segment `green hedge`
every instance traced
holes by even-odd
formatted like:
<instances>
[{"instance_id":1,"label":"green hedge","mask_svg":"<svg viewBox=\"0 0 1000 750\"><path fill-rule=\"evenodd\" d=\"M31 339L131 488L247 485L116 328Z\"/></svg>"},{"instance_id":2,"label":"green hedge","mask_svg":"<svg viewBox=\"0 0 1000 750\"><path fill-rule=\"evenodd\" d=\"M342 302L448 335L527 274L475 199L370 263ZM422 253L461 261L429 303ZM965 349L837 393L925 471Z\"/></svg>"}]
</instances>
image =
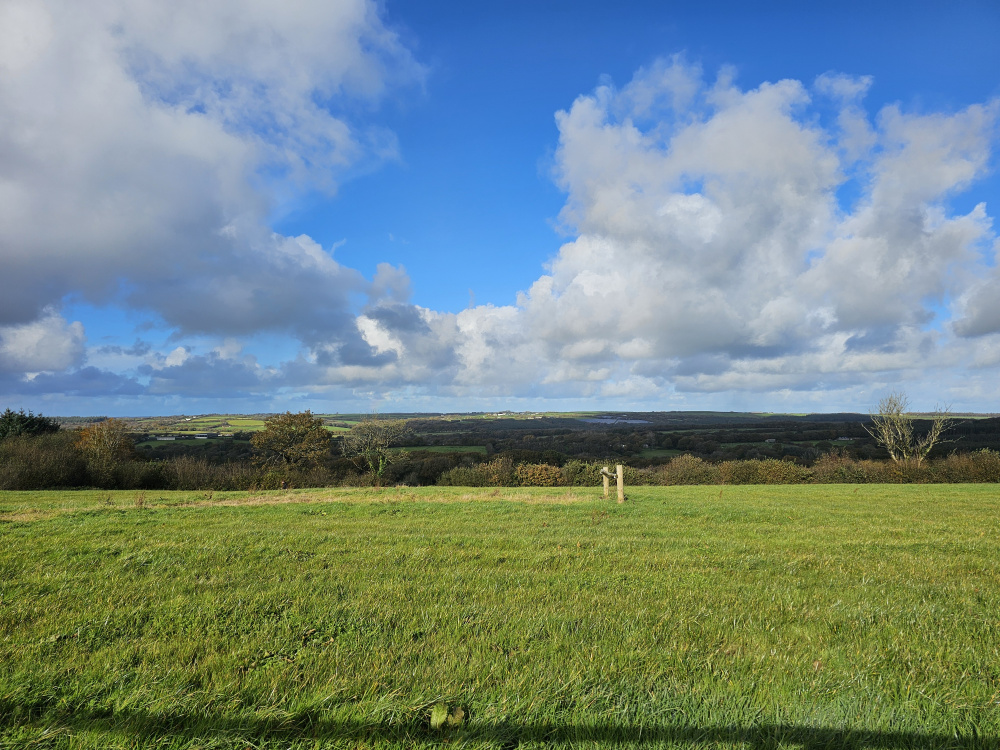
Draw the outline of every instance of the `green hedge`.
<instances>
[{"instance_id":1,"label":"green hedge","mask_svg":"<svg viewBox=\"0 0 1000 750\"><path fill-rule=\"evenodd\" d=\"M86 487L117 489L238 490L277 489L284 482L291 487L312 487L371 484L371 479L333 463L306 471L268 470L249 462L212 463L204 459L184 456L162 461L122 460L109 471L98 471L88 464L87 457L74 445L74 433L60 432L52 434L15 436L0 440L0 490L23 490ZM986 449L916 464L854 459L842 453L827 453L808 467L786 459L738 460L712 463L686 453L663 465L646 468L625 467L625 485L727 485L879 483L1000 483L1000 453ZM438 485L483 487L538 486L601 486L601 468L614 463L571 460L561 467L546 463L516 462L509 456L499 456L485 462L455 467L439 475ZM422 481L433 481L437 471ZM408 481L406 476L393 481Z\"/></svg>"},{"instance_id":2,"label":"green hedge","mask_svg":"<svg viewBox=\"0 0 1000 750\"><path fill-rule=\"evenodd\" d=\"M625 466L626 486L645 485L737 485L871 483L966 483L1000 482L1000 453L988 449L966 454L954 454L940 460L918 464L854 459L842 454L827 454L808 467L791 461L774 459L726 461L714 464L688 454L678 456L662 466L641 469ZM504 457L474 466L455 468L441 475L440 486L601 486L601 469L605 463L570 461L560 468L548 464L514 463Z\"/></svg>"}]
</instances>

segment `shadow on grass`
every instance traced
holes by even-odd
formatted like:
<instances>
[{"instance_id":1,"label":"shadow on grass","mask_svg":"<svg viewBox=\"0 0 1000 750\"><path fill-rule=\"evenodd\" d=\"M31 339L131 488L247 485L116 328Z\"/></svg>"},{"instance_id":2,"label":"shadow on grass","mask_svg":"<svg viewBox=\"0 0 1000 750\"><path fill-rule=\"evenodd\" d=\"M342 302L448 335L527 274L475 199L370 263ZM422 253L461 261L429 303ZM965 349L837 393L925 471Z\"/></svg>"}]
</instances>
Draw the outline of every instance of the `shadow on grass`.
<instances>
[{"instance_id":1,"label":"shadow on grass","mask_svg":"<svg viewBox=\"0 0 1000 750\"><path fill-rule=\"evenodd\" d=\"M539 743L551 746L589 744L660 744L709 748L721 744L742 746L754 750L793 746L809 750L901 750L905 749L996 750L1000 747L1000 736L965 735L844 729L763 723L746 726L645 726L607 722L573 725L539 722L470 723L461 727L436 732L424 721L393 723L331 720L318 713L280 720L144 712L138 709L112 713L82 709L66 713L35 705L34 710L0 701L0 729L9 728L105 732L140 743L167 740L184 742L213 741L297 743L313 745L318 741L346 741L354 743L397 743L403 746L471 743L512 750L522 743Z\"/></svg>"}]
</instances>

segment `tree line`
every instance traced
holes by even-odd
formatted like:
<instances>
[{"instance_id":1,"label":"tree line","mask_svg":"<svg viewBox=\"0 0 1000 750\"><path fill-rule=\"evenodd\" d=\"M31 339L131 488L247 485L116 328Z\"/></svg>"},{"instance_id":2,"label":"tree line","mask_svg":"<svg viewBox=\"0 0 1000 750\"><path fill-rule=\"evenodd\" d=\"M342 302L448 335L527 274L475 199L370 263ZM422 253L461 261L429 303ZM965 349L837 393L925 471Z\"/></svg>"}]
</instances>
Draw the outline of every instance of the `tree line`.
<instances>
[{"instance_id":1,"label":"tree line","mask_svg":"<svg viewBox=\"0 0 1000 750\"><path fill-rule=\"evenodd\" d=\"M269 489L294 484L305 486L336 482L338 477L331 470L331 460L346 460L353 468L353 482L381 486L388 469L400 456L393 449L406 430L405 421L371 418L353 426L345 436L335 438L325 427L322 419L307 412L272 415L265 420L264 428L250 437L252 460L217 464L182 455L164 461L142 457L136 450L133 434L126 420L106 418L75 430L61 430L56 420L24 411L14 412L9 409L0 416L0 489L32 489L93 486L107 488Z\"/></svg>"},{"instance_id":2,"label":"tree line","mask_svg":"<svg viewBox=\"0 0 1000 750\"><path fill-rule=\"evenodd\" d=\"M508 422L509 431L474 420L457 420L458 431L455 422L370 418L333 432L312 412L267 415L262 430L247 435L249 440L206 441L197 446L165 445L147 454L137 451L127 421L106 418L79 429L61 430L56 419L8 409L0 416L0 489L79 487L234 490L349 485L575 486L598 483L602 463L627 463L629 484L952 481L1000 481L991 468L997 451L972 445L972 451L941 453L941 446L963 426L946 411L920 418L910 415L904 393L886 396L867 424L809 424L786 436L815 441L808 449L785 443L782 431L756 432L757 427L724 425L713 431L661 431L642 425L626 428L570 429L568 420ZM447 432L458 443L441 453L439 438ZM980 419L971 426L986 435L991 427ZM754 446L754 453L730 450L735 446ZM850 435L849 446L834 443L846 433ZM867 437L867 451L856 445ZM875 450L881 450L888 460L879 460Z\"/></svg>"}]
</instances>

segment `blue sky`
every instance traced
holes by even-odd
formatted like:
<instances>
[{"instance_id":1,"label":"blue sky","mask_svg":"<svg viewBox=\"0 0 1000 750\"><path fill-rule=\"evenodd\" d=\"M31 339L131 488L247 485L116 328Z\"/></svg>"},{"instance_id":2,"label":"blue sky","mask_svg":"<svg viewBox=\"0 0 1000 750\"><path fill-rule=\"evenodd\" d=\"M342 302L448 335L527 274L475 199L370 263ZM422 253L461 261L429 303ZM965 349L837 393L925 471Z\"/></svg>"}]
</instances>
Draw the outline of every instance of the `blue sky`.
<instances>
[{"instance_id":1,"label":"blue sky","mask_svg":"<svg viewBox=\"0 0 1000 750\"><path fill-rule=\"evenodd\" d=\"M808 411L867 410L888 388L905 388L915 407L995 412L1000 349L1000 277L996 228L1000 8L994 3L510 3L394 2L177 3L168 13L154 1L2 0L0 7L0 253L0 390L3 405L55 414L147 414L294 410L685 409Z\"/></svg>"}]
</instances>

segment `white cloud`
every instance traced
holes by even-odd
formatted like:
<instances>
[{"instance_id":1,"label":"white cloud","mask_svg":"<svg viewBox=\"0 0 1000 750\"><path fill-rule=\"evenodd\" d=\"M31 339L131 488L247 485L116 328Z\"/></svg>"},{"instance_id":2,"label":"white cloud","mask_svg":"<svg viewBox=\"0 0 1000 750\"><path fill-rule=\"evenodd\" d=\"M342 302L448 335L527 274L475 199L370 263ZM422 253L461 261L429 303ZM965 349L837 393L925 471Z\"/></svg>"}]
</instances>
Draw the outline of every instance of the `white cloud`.
<instances>
[{"instance_id":1,"label":"white cloud","mask_svg":"<svg viewBox=\"0 0 1000 750\"><path fill-rule=\"evenodd\" d=\"M186 347L179 346L172 350L164 359L164 365L168 367L174 367L182 365L189 358L190 354Z\"/></svg>"},{"instance_id":2,"label":"white cloud","mask_svg":"<svg viewBox=\"0 0 1000 750\"><path fill-rule=\"evenodd\" d=\"M341 178L395 156L393 135L369 123L367 114L392 87L419 80L424 72L381 20L372 0L282 2L101 0L81 4L67 0L4 0L0 39L0 250L5 272L0 280L0 324L17 325L36 320L71 292L94 304L110 303L149 309L181 333L237 335L266 330L289 332L307 342L357 336L348 297L372 288L356 271L342 267L310 238L276 236L264 225L268 212L290 191L312 185L333 191Z\"/></svg>"},{"instance_id":3,"label":"white cloud","mask_svg":"<svg viewBox=\"0 0 1000 750\"><path fill-rule=\"evenodd\" d=\"M955 330L960 336L971 337L979 337L987 335L1000 333L1000 272L996 270L990 273L980 282L969 288L963 300L965 316L955 322Z\"/></svg>"},{"instance_id":4,"label":"white cloud","mask_svg":"<svg viewBox=\"0 0 1000 750\"><path fill-rule=\"evenodd\" d=\"M621 91L605 84L558 115L557 177L568 194L562 220L575 234L515 305L472 307L457 314L436 314L398 302L381 316L360 318L359 325L373 355L363 368L324 370L325 382L377 383L384 389L422 385L431 392L456 396L500 394L528 397L568 396L659 403L678 394L785 393L819 390L857 395L859 387L921 376L929 367L954 374L969 361L969 350L951 337L941 317L945 299L959 299L958 307L987 321L998 296L995 278L983 282L982 248L994 238L983 204L964 215L950 210L946 199L969 186L986 169L998 106L973 106L953 114L912 115L888 106L872 122L859 103L872 80L829 75L816 82L816 90L838 102L839 114L830 129L821 128L804 85L788 80L740 91L726 72L713 85L702 82L700 70L677 59L644 69ZM841 208L836 193L850 179L860 196L851 209ZM433 351L448 365L429 366Z\"/></svg>"},{"instance_id":5,"label":"white cloud","mask_svg":"<svg viewBox=\"0 0 1000 750\"><path fill-rule=\"evenodd\" d=\"M413 305L406 270L381 263L370 281L307 236L285 237L269 230L264 219L282 196L303 186L334 190L338 180L395 155L394 140L364 116L394 85L419 79L423 72L382 22L374 2L206 3L108 0L81 5L62 0L8 1L0 6L0 285L0 367L14 373L81 367L84 332L53 312L67 295L150 310L183 341L199 336L219 344L209 352L182 345L167 353L107 351L102 362L132 360L153 395L223 393L226 379L243 395L268 391L404 393L455 399L578 397L660 401L688 393L830 390L841 394L931 369L956 373L967 365L995 369L1000 317L1000 278L987 250L996 240L986 205L956 212L949 201L986 173L1000 108L996 101L951 113L912 114L892 105L871 117L862 101L873 80L829 73L811 84L786 79L743 90L726 69L711 82L681 58L653 63L620 89L607 82L557 114L556 180L568 196L559 218L571 235L540 277L509 306L475 306L452 315ZM263 333L295 337L301 351L280 367L264 368L244 348L249 337ZM94 370L93 381L109 392L135 392L141 385ZM815 114L813 95L837 108L831 123ZM859 197L847 208L837 198L845 184Z\"/></svg>"},{"instance_id":6,"label":"white cloud","mask_svg":"<svg viewBox=\"0 0 1000 750\"><path fill-rule=\"evenodd\" d=\"M367 158L393 157L396 149L393 134L376 127L361 128L335 112L346 97L374 101L383 95L392 78L419 76L420 72L394 34L383 26L375 5L367 0L272 2L202 2L182 0L166 5L155 2L115 3L114 20L123 39L120 45L126 63L148 97L190 110L203 111L208 117L263 148L267 160L307 180L335 185L339 171Z\"/></svg>"},{"instance_id":7,"label":"white cloud","mask_svg":"<svg viewBox=\"0 0 1000 750\"><path fill-rule=\"evenodd\" d=\"M983 282L982 248L993 240L991 221L982 203L966 214L952 212L947 200L984 174L995 136L998 103L972 106L953 114L908 114L891 105L871 121L859 104L872 79L826 75L814 87L839 105L836 126L825 130L811 112L810 94L800 82L785 80L742 91L725 71L713 85L702 83L700 70L677 59L642 71L621 91L605 84L557 116L560 133L556 172L569 197L561 219L578 237L563 246L545 274L509 308L476 308L460 314L461 382L507 382L514 393L529 393L536 383L561 383L568 391L601 379L603 394L662 396L674 391L746 391L845 388L891 372L907 374L962 366L953 338L923 328L941 315L944 300L961 298L968 317L958 331L970 335L993 330L1000 290L995 271ZM861 197L849 212L839 205L836 192L850 179ZM511 376L513 362L530 376Z\"/></svg>"},{"instance_id":8,"label":"white cloud","mask_svg":"<svg viewBox=\"0 0 1000 750\"><path fill-rule=\"evenodd\" d=\"M0 326L0 372L23 372L36 373L44 371L60 371L80 364L84 361L85 345L84 329L80 322L69 323L52 309L47 309L41 318L30 323L10 326Z\"/></svg>"}]
</instances>

